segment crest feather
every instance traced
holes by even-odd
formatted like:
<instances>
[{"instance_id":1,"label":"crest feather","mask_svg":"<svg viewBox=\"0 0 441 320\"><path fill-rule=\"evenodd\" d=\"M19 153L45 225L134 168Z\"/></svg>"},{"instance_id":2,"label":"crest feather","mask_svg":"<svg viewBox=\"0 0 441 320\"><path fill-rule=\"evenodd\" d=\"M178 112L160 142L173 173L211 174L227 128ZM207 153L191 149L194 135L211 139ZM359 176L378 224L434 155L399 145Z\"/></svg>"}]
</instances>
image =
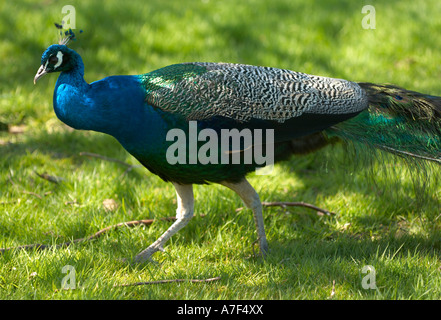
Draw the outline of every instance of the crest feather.
<instances>
[{"instance_id":1,"label":"crest feather","mask_svg":"<svg viewBox=\"0 0 441 320\"><path fill-rule=\"evenodd\" d=\"M61 24L55 23L54 23L56 28L59 30L59 39L58 43L61 45L67 45L72 40L76 40L76 36L72 29L70 28L67 30L63 32L63 26L64 22L63 20ZM82 31L84 30L80 30L80 33L84 32Z\"/></svg>"}]
</instances>

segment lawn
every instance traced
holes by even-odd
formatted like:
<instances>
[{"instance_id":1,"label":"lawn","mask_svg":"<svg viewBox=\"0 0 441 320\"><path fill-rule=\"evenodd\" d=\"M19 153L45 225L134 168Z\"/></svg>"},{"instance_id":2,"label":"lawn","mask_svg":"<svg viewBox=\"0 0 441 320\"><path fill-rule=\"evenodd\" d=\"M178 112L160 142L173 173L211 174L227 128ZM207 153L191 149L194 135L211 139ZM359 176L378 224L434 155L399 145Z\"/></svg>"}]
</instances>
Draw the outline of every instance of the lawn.
<instances>
[{"instance_id":1,"label":"lawn","mask_svg":"<svg viewBox=\"0 0 441 320\"><path fill-rule=\"evenodd\" d=\"M422 174L389 156L370 162L341 145L331 146L310 155L296 157L276 165L273 174L264 176L250 175L250 183L255 186L263 201L304 201L337 213L327 217L305 207L264 208L264 216L270 252L266 260L257 256L255 227L250 209L235 210L243 206L239 197L220 185L195 186L195 218L166 244L165 251L154 254L158 264L130 265L121 261L144 249L171 224L159 218L174 216L176 204L174 188L146 170L82 154L91 152L132 165L138 164L112 137L93 132L75 131L59 121L52 110L52 95L57 75L48 75L33 86L33 78L40 65L41 53L58 39L53 22L61 22L63 4L53 1L0 1L0 248L36 243L52 245L88 236L108 226L131 220L156 219L153 224L111 231L94 240L65 247L42 250L9 250L0 255L0 299L439 299L441 295L441 235L439 169L431 166ZM76 28L85 30L69 46L81 54L85 65L85 78L88 83L110 75L144 73L170 64L194 61L230 62L269 66L361 82L393 83L417 91L440 96L441 60L441 1L310 1L306 0L188 1L176 0L90 1L69 1L76 9ZM139 282L178 279L206 279L220 276L218 281L197 283L187 281L123 287L119 285ZM375 7L375 29L364 29L362 7L368 4ZM64 266L71 266L75 272L75 289L62 290L63 278L73 275ZM413 176L428 176L424 190L415 187ZM58 181L49 181L47 175Z\"/></svg>"}]
</instances>

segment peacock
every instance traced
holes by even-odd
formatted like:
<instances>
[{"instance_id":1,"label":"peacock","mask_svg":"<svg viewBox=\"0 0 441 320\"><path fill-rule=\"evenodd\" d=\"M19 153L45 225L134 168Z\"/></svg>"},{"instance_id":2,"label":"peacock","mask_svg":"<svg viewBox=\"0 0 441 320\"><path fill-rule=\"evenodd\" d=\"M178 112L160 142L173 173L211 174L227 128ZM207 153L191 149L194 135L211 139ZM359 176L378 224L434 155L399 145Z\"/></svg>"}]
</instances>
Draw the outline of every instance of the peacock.
<instances>
[{"instance_id":1,"label":"peacock","mask_svg":"<svg viewBox=\"0 0 441 320\"><path fill-rule=\"evenodd\" d=\"M76 36L70 30L61 41L48 47L42 55L40 67L34 78L34 84L47 73L60 72L53 94L53 105L56 116L64 123L78 130L91 130L111 135L149 171L174 185L177 197L176 220L159 238L132 259L136 262L151 261L154 253L162 250L167 240L188 224L194 213L193 184L220 184L234 191L253 212L261 254L265 256L269 250L262 213L262 204L257 193L246 178L247 174L261 168L265 150L269 165L289 158L293 155L311 153L337 140L357 143L405 157L440 162L441 146L441 98L404 89L397 86L368 83L358 83L346 80L313 75L282 69L241 64L201 62L173 64L145 74L110 76L89 84L84 79L84 65L81 56L66 45ZM225 140L231 144L219 143L226 134L230 134Z\"/></svg>"}]
</instances>

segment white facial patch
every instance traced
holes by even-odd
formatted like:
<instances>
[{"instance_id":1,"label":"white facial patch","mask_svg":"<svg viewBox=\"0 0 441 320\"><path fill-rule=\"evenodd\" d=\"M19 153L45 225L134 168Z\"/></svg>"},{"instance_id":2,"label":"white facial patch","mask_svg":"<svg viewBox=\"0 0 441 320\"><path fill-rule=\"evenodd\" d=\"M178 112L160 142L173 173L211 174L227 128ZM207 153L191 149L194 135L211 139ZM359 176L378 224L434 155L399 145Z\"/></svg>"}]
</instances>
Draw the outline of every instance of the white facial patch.
<instances>
[{"instance_id":1,"label":"white facial patch","mask_svg":"<svg viewBox=\"0 0 441 320\"><path fill-rule=\"evenodd\" d=\"M54 66L54 70L62 64L63 60L62 61L63 55L64 54L60 51L58 51L56 56L58 59L57 63Z\"/></svg>"}]
</instances>

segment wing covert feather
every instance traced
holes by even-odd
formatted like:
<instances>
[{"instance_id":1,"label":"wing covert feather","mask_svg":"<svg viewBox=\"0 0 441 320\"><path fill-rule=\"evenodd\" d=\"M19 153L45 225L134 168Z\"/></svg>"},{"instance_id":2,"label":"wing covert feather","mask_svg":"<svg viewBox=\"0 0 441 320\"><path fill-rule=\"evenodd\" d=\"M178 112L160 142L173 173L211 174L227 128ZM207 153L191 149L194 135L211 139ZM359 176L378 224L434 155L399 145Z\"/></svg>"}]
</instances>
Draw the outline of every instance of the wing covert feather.
<instances>
[{"instance_id":1,"label":"wing covert feather","mask_svg":"<svg viewBox=\"0 0 441 320\"><path fill-rule=\"evenodd\" d=\"M221 63L185 63L166 67L141 76L147 92L146 102L153 106L168 112L180 114L190 120L202 120L217 116L222 116L242 122L252 119L271 120L282 122L306 114L321 114L340 115L355 113L367 108L368 104L366 93L358 84L345 80L316 76L280 69L237 64Z\"/></svg>"}]
</instances>

